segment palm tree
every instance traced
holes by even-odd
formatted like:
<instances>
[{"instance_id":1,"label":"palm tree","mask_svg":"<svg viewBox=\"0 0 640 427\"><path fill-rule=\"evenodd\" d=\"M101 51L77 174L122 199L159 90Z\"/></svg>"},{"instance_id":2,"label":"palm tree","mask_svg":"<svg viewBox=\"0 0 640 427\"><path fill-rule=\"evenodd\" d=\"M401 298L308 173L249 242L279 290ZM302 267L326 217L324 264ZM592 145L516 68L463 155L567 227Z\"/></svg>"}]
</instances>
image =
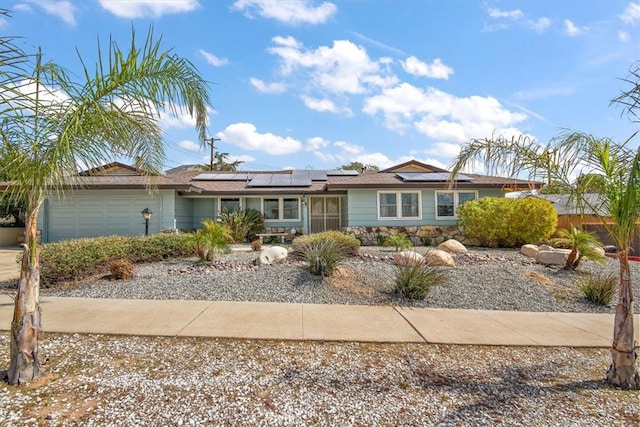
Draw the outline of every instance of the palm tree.
<instances>
[{"instance_id":1,"label":"palm tree","mask_svg":"<svg viewBox=\"0 0 640 427\"><path fill-rule=\"evenodd\" d=\"M452 165L452 184L457 174L468 168L483 164L489 173L505 173L512 178L526 173L531 178L553 182L555 187L569 194L578 207L597 216L618 248L619 272L618 300L615 312L613 337L611 349L612 361L606 377L611 384L625 388L640 388L640 378L635 363L636 357L634 341L633 300L628 254L640 215L640 152L627 147L633 136L622 144L616 143L606 138L601 139L579 132L566 132L545 145L540 145L528 138L510 139L503 138L475 140L464 146ZM600 189L599 206L594 206L593 200L585 196L595 185Z\"/></svg>"},{"instance_id":2,"label":"palm tree","mask_svg":"<svg viewBox=\"0 0 640 427\"><path fill-rule=\"evenodd\" d=\"M577 228L572 225L569 229L563 229L559 231L560 237L552 239L553 244L569 247L571 250L567 258L564 269L571 270L575 270L579 265L581 261L585 257L593 261L604 262L605 256L597 249L602 246L597 237L591 233Z\"/></svg>"},{"instance_id":3,"label":"palm tree","mask_svg":"<svg viewBox=\"0 0 640 427\"><path fill-rule=\"evenodd\" d=\"M187 113L196 118L196 127L203 145L206 134L207 108L210 104L209 87L191 63L167 50L161 50L161 38L155 40L151 28L142 47L137 45L134 31L128 50L122 51L114 40L109 41L107 55L99 50L95 70L90 70L79 56L83 73L78 78L51 62L43 63L41 53L27 55L5 38L0 40L0 148L3 158L0 173L13 181L7 197L25 202L26 210L26 239L11 329L9 381L12 385L25 383L41 375L38 347L38 334L41 328L41 313L39 301L39 252L36 239L39 209L48 194L60 194L78 184L72 178L81 168L96 167L118 157L135 158L149 177L149 190L153 189L153 176L160 172L164 158L162 131L157 123L161 108L174 114Z\"/></svg>"}]
</instances>

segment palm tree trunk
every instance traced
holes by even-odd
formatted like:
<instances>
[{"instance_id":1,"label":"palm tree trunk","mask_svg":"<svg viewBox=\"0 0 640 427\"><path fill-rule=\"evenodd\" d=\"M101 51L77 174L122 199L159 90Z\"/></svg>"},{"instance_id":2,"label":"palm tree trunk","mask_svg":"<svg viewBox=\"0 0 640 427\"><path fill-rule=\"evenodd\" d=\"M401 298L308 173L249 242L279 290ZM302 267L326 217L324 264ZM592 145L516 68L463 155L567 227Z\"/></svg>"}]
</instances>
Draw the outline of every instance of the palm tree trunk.
<instances>
[{"instance_id":1,"label":"palm tree trunk","mask_svg":"<svg viewBox=\"0 0 640 427\"><path fill-rule=\"evenodd\" d=\"M13 385L26 383L41 376L43 372L40 363L39 356L38 335L41 330L41 311L39 303L39 250L37 246L37 217L29 220L26 228L27 232L27 243L23 247L23 253L19 283L14 308L14 314L11 325L10 340L10 366L8 372L8 382Z\"/></svg>"},{"instance_id":2,"label":"palm tree trunk","mask_svg":"<svg viewBox=\"0 0 640 427\"><path fill-rule=\"evenodd\" d=\"M634 339L633 308L633 300L627 247L619 252L620 272L620 280L618 290L618 301L615 312L614 323L614 335L611 349L612 359L612 363L607 373L607 379L609 383L627 389L640 389L640 377L636 369L635 363L637 356L635 352Z\"/></svg>"},{"instance_id":3,"label":"palm tree trunk","mask_svg":"<svg viewBox=\"0 0 640 427\"><path fill-rule=\"evenodd\" d=\"M578 252L576 248L572 248L571 252L568 255L564 268L565 270L575 269L576 266L575 263L578 256Z\"/></svg>"}]
</instances>

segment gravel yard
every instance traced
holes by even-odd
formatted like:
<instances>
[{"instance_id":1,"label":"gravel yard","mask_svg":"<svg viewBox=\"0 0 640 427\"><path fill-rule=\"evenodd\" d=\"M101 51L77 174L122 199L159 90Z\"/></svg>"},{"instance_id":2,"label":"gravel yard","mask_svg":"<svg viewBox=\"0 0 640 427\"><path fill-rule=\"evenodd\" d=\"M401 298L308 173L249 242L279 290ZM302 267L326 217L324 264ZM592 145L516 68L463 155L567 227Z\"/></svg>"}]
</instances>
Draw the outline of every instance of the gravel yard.
<instances>
[{"instance_id":1,"label":"gravel yard","mask_svg":"<svg viewBox=\"0 0 640 427\"><path fill-rule=\"evenodd\" d=\"M462 426L471 425L630 426L640 425L640 392L611 389L603 380L610 358L607 349L592 349L273 341L194 338L43 334L40 354L48 359L47 373L42 379L26 387L12 387L0 382L0 426L27 426L216 425L225 426ZM113 281L103 278L42 290L43 295L126 298L246 300L352 304L390 304L435 307L535 311L612 312L612 307L598 307L586 301L576 289L575 278L604 267L587 261L575 273L538 265L515 251L473 249L470 254L456 256L456 267L447 270L448 282L433 289L425 301L411 302L392 295L394 268L389 261L394 252L379 248L363 248L362 256L346 261L336 277L328 281L308 274L298 261L257 268L251 264L257 253L243 252L220 256L212 266L199 265L192 260L174 261L136 267L133 280ZM617 262L608 258L604 271L617 274ZM0 358L0 368L6 369L9 363L7 350ZM0 336L0 347L9 348L7 333ZM633 277L640 278L637 263L632 263ZM10 291L14 282L0 285ZM634 293L640 295L636 279Z\"/></svg>"}]
</instances>

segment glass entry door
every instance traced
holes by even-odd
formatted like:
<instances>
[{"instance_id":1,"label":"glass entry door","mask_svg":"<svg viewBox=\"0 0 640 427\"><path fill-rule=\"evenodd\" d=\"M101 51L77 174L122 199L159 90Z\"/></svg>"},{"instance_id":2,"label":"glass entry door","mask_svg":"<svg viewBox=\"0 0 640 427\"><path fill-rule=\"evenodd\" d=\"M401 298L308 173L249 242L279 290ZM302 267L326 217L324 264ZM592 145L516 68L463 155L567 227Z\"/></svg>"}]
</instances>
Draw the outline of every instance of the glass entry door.
<instances>
[{"instance_id":1,"label":"glass entry door","mask_svg":"<svg viewBox=\"0 0 640 427\"><path fill-rule=\"evenodd\" d=\"M310 232L315 233L330 230L341 230L340 213L340 197L310 197Z\"/></svg>"}]
</instances>

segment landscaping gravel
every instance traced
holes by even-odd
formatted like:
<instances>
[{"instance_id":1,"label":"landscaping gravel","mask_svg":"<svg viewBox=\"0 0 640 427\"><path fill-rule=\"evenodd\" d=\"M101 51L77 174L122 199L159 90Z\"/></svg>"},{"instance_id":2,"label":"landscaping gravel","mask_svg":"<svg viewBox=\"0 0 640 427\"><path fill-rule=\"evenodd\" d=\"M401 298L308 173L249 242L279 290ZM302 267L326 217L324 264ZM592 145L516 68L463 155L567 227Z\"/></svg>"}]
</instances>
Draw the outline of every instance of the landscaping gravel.
<instances>
[{"instance_id":1,"label":"landscaping gravel","mask_svg":"<svg viewBox=\"0 0 640 427\"><path fill-rule=\"evenodd\" d=\"M607 313L613 310L615 298L610 306L600 306L588 301L578 287L578 281L592 274L612 275L617 278L619 268L617 260L608 257L604 265L584 260L576 271L568 271L556 266L544 266L521 254L517 250L473 248L467 253L454 256L456 267L440 267L446 276L446 282L432 288L426 299L415 301L399 297L393 291L397 268L393 263L394 249L375 247L363 247L359 256L347 258L332 278L311 275L303 263L291 255L285 263L266 266L253 266L257 252L238 251L220 255L210 264L198 263L196 259L176 260L136 266L133 278L128 280L111 280L108 276L41 290L42 295L69 297L104 298L282 302L326 304L390 305L446 308L550 312L578 312ZM632 276L640 278L640 263L632 263ZM640 280L634 280L634 294L640 295ZM428 248L416 248L423 254Z\"/></svg>"},{"instance_id":2,"label":"landscaping gravel","mask_svg":"<svg viewBox=\"0 0 640 427\"><path fill-rule=\"evenodd\" d=\"M640 391L612 389L603 379L611 358L608 349L394 344L120 336L43 333L40 342L41 357L48 362L45 376L28 386L14 387L0 382L0 425L8 426L477 426L640 426ZM617 275L617 263L609 258L605 266L585 261L575 273L539 265L515 251L472 249L469 254L456 256L456 268L447 268L447 282L434 288L425 301L413 302L396 297L392 292L394 276L393 252L383 248L363 248L361 257L348 259L330 280L310 275L299 261L292 260L280 265L257 267L251 264L257 253L239 252L221 256L208 267L190 259L136 266L134 279L122 281L99 278L41 290L46 295L104 298L205 299L360 304L388 304L508 310L610 312L612 307L599 307L585 301L576 289L576 279L598 270ZM0 354L0 367L9 367L8 351ZM0 348L9 347L8 333L0 335ZM640 272L634 262L632 275L637 278ZM9 292L16 282L2 284ZM635 278L634 293L639 294Z\"/></svg>"}]
</instances>

